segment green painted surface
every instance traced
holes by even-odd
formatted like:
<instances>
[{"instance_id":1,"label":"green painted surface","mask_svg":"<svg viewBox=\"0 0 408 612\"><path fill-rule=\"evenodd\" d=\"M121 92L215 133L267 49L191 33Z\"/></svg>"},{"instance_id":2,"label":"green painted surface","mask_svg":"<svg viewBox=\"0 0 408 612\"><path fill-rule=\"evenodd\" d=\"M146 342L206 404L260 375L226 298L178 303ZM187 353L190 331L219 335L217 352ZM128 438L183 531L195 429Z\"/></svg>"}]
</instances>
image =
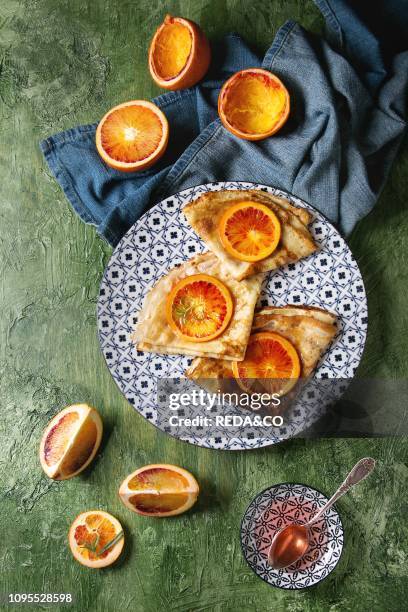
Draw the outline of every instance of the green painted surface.
<instances>
[{"instance_id":1,"label":"green painted surface","mask_svg":"<svg viewBox=\"0 0 408 612\"><path fill-rule=\"evenodd\" d=\"M146 70L146 52L151 33L167 11L199 20L213 41L232 29L239 32L260 51L265 51L280 24L291 16L318 33L323 22L312 2L292 0L246 2L242 0L173 1L77 0L8 0L0 4L0 291L1 333L0 352L2 410L0 451L1 497L0 592L74 592L77 611L251 611L400 611L407 601L407 443L404 439L292 441L271 449L230 454L192 447L162 435L131 410L114 384L99 352L95 315L98 286L111 249L77 219L43 163L37 144L40 138L73 125L97 120L109 106L134 97L148 98L157 92ZM357 458L369 454L378 459L376 475L338 503L346 531L345 552L335 572L317 588L293 594L270 588L253 574L242 557L238 536L241 516L254 495L272 482L303 481L329 493ZM404 147L376 210L356 230L350 242L363 272L369 296L370 329L362 370L373 376L406 377L408 369L407 347L408 319L406 304L408 232L406 193L408 150ZM74 401L88 401L99 408L107 428L103 448L87 473L66 483L52 483L41 472L36 454L42 429L55 411ZM183 465L198 477L203 491L195 510L178 519L156 520L134 516L120 504L116 491L123 477L143 464L161 461ZM98 572L85 569L71 559L66 540L69 524L79 512L96 507L110 510L125 524L127 543L125 556L116 567Z\"/></svg>"}]
</instances>

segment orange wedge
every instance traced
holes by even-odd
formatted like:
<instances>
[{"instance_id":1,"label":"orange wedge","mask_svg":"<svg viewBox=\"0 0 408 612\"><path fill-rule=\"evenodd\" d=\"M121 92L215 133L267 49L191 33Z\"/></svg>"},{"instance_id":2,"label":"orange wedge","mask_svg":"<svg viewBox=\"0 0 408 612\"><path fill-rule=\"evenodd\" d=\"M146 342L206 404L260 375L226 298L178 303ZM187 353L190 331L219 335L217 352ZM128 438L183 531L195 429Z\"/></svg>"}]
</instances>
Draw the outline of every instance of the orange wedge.
<instances>
[{"instance_id":1,"label":"orange wedge","mask_svg":"<svg viewBox=\"0 0 408 612\"><path fill-rule=\"evenodd\" d=\"M69 533L69 545L74 558L83 565L92 568L99 569L110 565L115 562L123 550L124 542L124 535L122 527L119 521L114 517L108 513L100 510L94 510L82 513L75 519L70 528Z\"/></svg>"},{"instance_id":2,"label":"orange wedge","mask_svg":"<svg viewBox=\"0 0 408 612\"><path fill-rule=\"evenodd\" d=\"M111 109L101 120L96 131L96 146L99 154L106 164L117 170L128 172L144 170L159 160L166 150L169 134L169 128L167 120L162 111L153 103L142 100L135 100L118 105Z\"/></svg>"},{"instance_id":3,"label":"orange wedge","mask_svg":"<svg viewBox=\"0 0 408 612\"><path fill-rule=\"evenodd\" d=\"M183 513L192 507L198 498L199 486L193 475L184 469L177 466L166 464L153 464L142 467L131 474L122 482L119 491L119 495L125 506L134 512L147 516L162 517L173 516Z\"/></svg>"},{"instance_id":4,"label":"orange wedge","mask_svg":"<svg viewBox=\"0 0 408 612\"><path fill-rule=\"evenodd\" d=\"M167 15L155 33L149 48L149 69L152 77L158 86L168 90L176 90L193 86L204 76L208 69L210 61L210 47L207 39L200 27L196 23L183 18Z\"/></svg>"},{"instance_id":5,"label":"orange wedge","mask_svg":"<svg viewBox=\"0 0 408 612\"><path fill-rule=\"evenodd\" d=\"M253 391L258 382L270 393L281 395L288 393L295 385L300 375L301 367L299 356L294 346L285 338L274 332L260 332L250 336L244 360L240 362L232 362L232 370L238 384L243 390L249 392Z\"/></svg>"},{"instance_id":6,"label":"orange wedge","mask_svg":"<svg viewBox=\"0 0 408 612\"><path fill-rule=\"evenodd\" d=\"M101 418L96 409L85 404L78 404L67 407L56 415L46 427L41 441L39 454L42 468L49 477L56 480L63 480L71 478L83 471L94 458L101 442L103 427Z\"/></svg>"},{"instance_id":7,"label":"orange wedge","mask_svg":"<svg viewBox=\"0 0 408 612\"><path fill-rule=\"evenodd\" d=\"M218 230L221 242L227 252L233 257L242 261L251 262L259 261L271 255L278 245L281 235L281 225L279 219L271 209L265 205L249 201L244 201L236 204L227 209L220 219Z\"/></svg>"},{"instance_id":8,"label":"orange wedge","mask_svg":"<svg viewBox=\"0 0 408 612\"><path fill-rule=\"evenodd\" d=\"M226 81L219 94L218 105L219 116L225 128L237 137L248 140L260 140L275 134L287 120L290 109L290 98L286 88L278 77L267 70L256 68L250 68L236 73Z\"/></svg>"},{"instance_id":9,"label":"orange wedge","mask_svg":"<svg viewBox=\"0 0 408 612\"><path fill-rule=\"evenodd\" d=\"M168 324L178 335L189 341L204 342L211 340L222 334L230 322L233 312L233 303L230 291L223 283L213 276L202 274L187 276L177 283L168 295L166 305L166 316Z\"/></svg>"}]
</instances>

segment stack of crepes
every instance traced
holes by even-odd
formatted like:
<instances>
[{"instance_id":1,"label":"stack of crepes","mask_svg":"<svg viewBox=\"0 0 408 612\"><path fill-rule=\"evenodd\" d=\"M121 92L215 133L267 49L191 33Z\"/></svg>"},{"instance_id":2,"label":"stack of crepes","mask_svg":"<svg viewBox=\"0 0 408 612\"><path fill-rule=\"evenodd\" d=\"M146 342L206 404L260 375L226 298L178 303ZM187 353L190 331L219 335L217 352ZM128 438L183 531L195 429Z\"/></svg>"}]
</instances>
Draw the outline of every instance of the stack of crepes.
<instances>
[{"instance_id":1,"label":"stack of crepes","mask_svg":"<svg viewBox=\"0 0 408 612\"><path fill-rule=\"evenodd\" d=\"M311 255L318 249L308 228L313 216L304 208L296 207L286 199L258 190L228 190L207 192L184 207L183 212L191 226L204 242L209 250L184 262L161 278L146 297L144 305L138 316L132 339L138 350L164 354L179 354L195 357L186 374L189 378L216 379L235 378L241 387L249 391L254 388L248 381L276 379L288 381L279 389L282 394L287 393L294 385L299 377L309 377L336 334L336 316L319 308L304 306L267 307L255 312L263 280L268 272Z\"/></svg>"}]
</instances>

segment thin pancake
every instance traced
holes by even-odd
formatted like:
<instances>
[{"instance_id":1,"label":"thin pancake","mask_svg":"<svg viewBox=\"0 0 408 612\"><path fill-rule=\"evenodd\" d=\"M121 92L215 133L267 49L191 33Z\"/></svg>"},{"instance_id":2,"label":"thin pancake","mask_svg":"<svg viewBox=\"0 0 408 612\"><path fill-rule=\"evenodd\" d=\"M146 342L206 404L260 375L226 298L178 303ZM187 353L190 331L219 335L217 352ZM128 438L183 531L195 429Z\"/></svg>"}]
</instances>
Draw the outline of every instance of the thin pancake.
<instances>
[{"instance_id":1,"label":"thin pancake","mask_svg":"<svg viewBox=\"0 0 408 612\"><path fill-rule=\"evenodd\" d=\"M212 254L207 252L190 259L161 278L146 297L144 305L138 317L138 322L132 335L132 339L139 350L143 351L166 354L180 354L194 356L204 356L229 360L243 360L251 328L255 306L259 295L264 275L256 275L244 281L239 282L227 275L223 269L220 261ZM208 274L215 277L225 284L230 290L234 303L234 312L230 323L226 330L218 337L207 342L197 342L185 340L171 329L166 319L166 299L173 286L183 278L200 273Z\"/></svg>"},{"instance_id":2,"label":"thin pancake","mask_svg":"<svg viewBox=\"0 0 408 612\"><path fill-rule=\"evenodd\" d=\"M183 211L188 221L197 234L201 237L207 246L222 262L225 270L236 279L240 280L257 273L269 271L308 256L318 250L307 227L313 218L306 209L294 206L287 200L259 190L227 190L206 193L184 207ZM218 225L222 215L226 209L239 202L249 200L266 205L277 215L281 223L281 239L275 251L268 257L260 261L251 263L237 260L226 251L221 242L218 233Z\"/></svg>"},{"instance_id":3,"label":"thin pancake","mask_svg":"<svg viewBox=\"0 0 408 612\"><path fill-rule=\"evenodd\" d=\"M303 306L286 306L284 307L266 307L255 314L252 328L252 332L265 331L273 331L280 334L292 343L297 350L302 365L301 378L307 378L312 373L320 359L331 343L337 332L336 319L335 315L319 308ZM215 378L219 380L233 377L231 364L225 361L204 358L194 360L186 372L186 376L192 379L208 379Z\"/></svg>"}]
</instances>

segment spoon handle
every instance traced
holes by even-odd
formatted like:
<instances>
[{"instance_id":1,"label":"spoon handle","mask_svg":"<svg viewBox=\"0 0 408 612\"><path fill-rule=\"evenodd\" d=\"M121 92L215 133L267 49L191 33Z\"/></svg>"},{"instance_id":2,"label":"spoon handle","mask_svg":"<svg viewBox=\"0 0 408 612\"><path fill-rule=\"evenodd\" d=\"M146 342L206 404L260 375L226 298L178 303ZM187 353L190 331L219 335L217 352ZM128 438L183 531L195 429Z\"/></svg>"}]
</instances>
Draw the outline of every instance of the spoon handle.
<instances>
[{"instance_id":1,"label":"spoon handle","mask_svg":"<svg viewBox=\"0 0 408 612\"><path fill-rule=\"evenodd\" d=\"M367 477L373 470L375 466L375 460L369 457L362 459L356 463L344 481L334 494L322 508L318 512L315 516L306 523L308 527L317 522L326 511L341 497L357 484Z\"/></svg>"}]
</instances>

